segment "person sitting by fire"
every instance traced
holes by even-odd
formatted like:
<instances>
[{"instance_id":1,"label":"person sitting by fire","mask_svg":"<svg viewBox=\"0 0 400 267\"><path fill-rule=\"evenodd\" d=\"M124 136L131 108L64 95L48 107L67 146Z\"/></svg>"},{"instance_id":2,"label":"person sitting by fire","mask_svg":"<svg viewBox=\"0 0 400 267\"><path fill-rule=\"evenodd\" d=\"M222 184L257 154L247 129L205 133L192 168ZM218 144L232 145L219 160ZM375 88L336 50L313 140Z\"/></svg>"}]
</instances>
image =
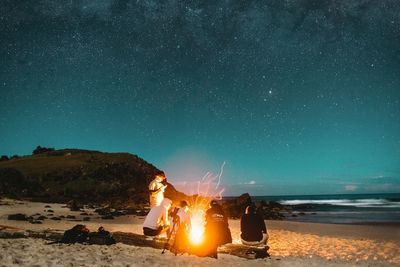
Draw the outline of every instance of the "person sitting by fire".
<instances>
[{"instance_id":1,"label":"person sitting by fire","mask_svg":"<svg viewBox=\"0 0 400 267\"><path fill-rule=\"evenodd\" d=\"M175 236L174 242L171 248L171 251L175 253L182 252L180 253L188 252L189 250L189 235L191 228L191 218L188 212L189 210L188 204L185 200L181 201L179 205L179 209L177 211L175 216L179 219L174 221L179 225L175 226L176 231L177 232L173 233Z\"/></svg>"},{"instance_id":2,"label":"person sitting by fire","mask_svg":"<svg viewBox=\"0 0 400 267\"><path fill-rule=\"evenodd\" d=\"M160 205L161 203L164 198L164 193L165 189L167 186L166 181L166 177L164 172L160 172L160 173L156 175L153 181L149 184L150 202L150 207L152 208Z\"/></svg>"},{"instance_id":3,"label":"person sitting by fire","mask_svg":"<svg viewBox=\"0 0 400 267\"><path fill-rule=\"evenodd\" d=\"M255 246L266 245L269 236L266 227L265 222L260 215L256 213L255 207L251 205L246 207L245 214L241 218L240 224L241 232L241 240L244 245Z\"/></svg>"},{"instance_id":4,"label":"person sitting by fire","mask_svg":"<svg viewBox=\"0 0 400 267\"><path fill-rule=\"evenodd\" d=\"M232 241L232 238L228 223L228 220L223 210L221 205L219 205L215 199L210 202L210 208L206 212L205 236L206 244L209 249L209 256L217 258L217 250L218 246L233 242Z\"/></svg>"},{"instance_id":5,"label":"person sitting by fire","mask_svg":"<svg viewBox=\"0 0 400 267\"><path fill-rule=\"evenodd\" d=\"M186 232L190 233L189 232L191 228L191 218L188 212L189 211L189 207L187 201L184 201L184 200L180 202L179 209L177 213L177 216L179 216L180 222L180 226L184 228Z\"/></svg>"},{"instance_id":6,"label":"person sitting by fire","mask_svg":"<svg viewBox=\"0 0 400 267\"><path fill-rule=\"evenodd\" d=\"M147 215L143 224L143 231L144 235L149 236L156 236L161 234L167 231L169 228L170 223L168 217L168 211L171 206L172 202L169 198L164 198L159 206L153 207Z\"/></svg>"}]
</instances>

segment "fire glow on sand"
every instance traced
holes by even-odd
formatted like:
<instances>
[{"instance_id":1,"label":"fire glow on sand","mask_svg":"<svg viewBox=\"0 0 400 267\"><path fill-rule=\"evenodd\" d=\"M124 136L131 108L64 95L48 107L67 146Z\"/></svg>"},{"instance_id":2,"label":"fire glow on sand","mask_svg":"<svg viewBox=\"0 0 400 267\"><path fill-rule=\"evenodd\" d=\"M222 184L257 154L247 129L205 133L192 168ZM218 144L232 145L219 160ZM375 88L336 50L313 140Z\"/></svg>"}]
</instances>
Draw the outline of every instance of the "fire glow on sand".
<instances>
[{"instance_id":1,"label":"fire glow on sand","mask_svg":"<svg viewBox=\"0 0 400 267\"><path fill-rule=\"evenodd\" d=\"M191 217L191 230L189 236L190 241L193 246L197 246L201 245L204 239L205 223L205 216L206 211L209 207L210 200L214 199L218 200L222 200L222 194L225 188L220 188L219 189L225 161L221 167L220 171L218 175L214 175L208 172L197 184L197 196L192 204L190 209Z\"/></svg>"}]
</instances>

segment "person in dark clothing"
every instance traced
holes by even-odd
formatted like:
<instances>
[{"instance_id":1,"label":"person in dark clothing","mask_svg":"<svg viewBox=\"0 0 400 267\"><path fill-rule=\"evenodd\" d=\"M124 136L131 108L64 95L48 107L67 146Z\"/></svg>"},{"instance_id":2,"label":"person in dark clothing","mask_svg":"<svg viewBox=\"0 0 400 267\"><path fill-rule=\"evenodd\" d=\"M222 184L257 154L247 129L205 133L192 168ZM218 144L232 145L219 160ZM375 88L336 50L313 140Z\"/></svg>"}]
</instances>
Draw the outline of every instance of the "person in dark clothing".
<instances>
[{"instance_id":1,"label":"person in dark clothing","mask_svg":"<svg viewBox=\"0 0 400 267\"><path fill-rule=\"evenodd\" d=\"M252 206L248 206L245 213L242 217L240 222L241 232L241 240L243 244L256 246L259 245L266 245L268 239L268 235L265 223L263 219L260 215L255 212L255 208Z\"/></svg>"},{"instance_id":2,"label":"person in dark clothing","mask_svg":"<svg viewBox=\"0 0 400 267\"><path fill-rule=\"evenodd\" d=\"M217 203L214 199L210 204L210 208L206 212L206 218L205 233L206 243L209 249L209 256L217 258L217 250L218 246L233 242L232 241L232 238L228 223L228 220L221 206Z\"/></svg>"}]
</instances>

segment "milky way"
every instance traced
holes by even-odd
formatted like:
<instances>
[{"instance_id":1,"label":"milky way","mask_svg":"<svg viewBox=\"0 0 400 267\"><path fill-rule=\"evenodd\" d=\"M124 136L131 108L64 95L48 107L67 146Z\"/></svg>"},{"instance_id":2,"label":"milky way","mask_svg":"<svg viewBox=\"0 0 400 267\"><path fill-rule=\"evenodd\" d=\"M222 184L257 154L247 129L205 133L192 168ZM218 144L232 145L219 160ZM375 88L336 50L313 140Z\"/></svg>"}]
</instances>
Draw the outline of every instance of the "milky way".
<instances>
[{"instance_id":1,"label":"milky way","mask_svg":"<svg viewBox=\"0 0 400 267\"><path fill-rule=\"evenodd\" d=\"M60 148L73 147L115 152L125 151L137 154L164 170L175 184L197 179L208 171L218 172L221 162L226 162L223 181L227 194L237 194L246 191L257 195L372 192L400 192L400 2L396 0L341 0L201 1L81 0L27 1L3 0L0 4L0 155L28 154L38 145Z\"/></svg>"}]
</instances>

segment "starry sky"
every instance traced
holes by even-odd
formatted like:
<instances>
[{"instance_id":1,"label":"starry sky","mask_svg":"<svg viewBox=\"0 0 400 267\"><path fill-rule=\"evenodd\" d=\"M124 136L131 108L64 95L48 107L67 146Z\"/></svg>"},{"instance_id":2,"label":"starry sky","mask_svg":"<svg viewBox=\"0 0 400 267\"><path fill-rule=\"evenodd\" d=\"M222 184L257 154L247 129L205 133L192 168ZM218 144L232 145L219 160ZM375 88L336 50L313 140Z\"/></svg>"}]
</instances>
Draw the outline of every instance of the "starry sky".
<instances>
[{"instance_id":1,"label":"starry sky","mask_svg":"<svg viewBox=\"0 0 400 267\"><path fill-rule=\"evenodd\" d=\"M166 172L169 181L187 193L206 172L218 173L224 164L221 186L225 188L224 195L236 195L247 192L253 195L271 195L400 192L400 2L396 0L274 0L262 1L216 0L212 1L188 0L1 0L0 8L0 155L29 155L37 145L59 148L78 148L114 152L129 152L138 155Z\"/></svg>"}]
</instances>

